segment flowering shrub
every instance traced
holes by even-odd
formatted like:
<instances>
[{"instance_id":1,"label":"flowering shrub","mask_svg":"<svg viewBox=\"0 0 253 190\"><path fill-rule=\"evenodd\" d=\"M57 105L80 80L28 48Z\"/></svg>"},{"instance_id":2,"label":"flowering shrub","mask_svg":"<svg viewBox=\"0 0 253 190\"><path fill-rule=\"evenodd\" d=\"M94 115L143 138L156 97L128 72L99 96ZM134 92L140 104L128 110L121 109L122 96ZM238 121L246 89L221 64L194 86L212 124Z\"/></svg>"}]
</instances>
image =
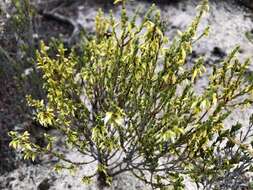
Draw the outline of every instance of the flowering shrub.
<instances>
[{"instance_id":1,"label":"flowering shrub","mask_svg":"<svg viewBox=\"0 0 253 190\"><path fill-rule=\"evenodd\" d=\"M47 94L46 99L36 100L29 96L27 98L30 106L34 107L36 120L46 127L50 126L62 133L66 147L83 155L85 160L69 160L65 154L55 149L55 136L45 134L47 146L40 146L32 141L29 132L21 134L14 132L9 133L13 139L10 145L15 148L23 151L25 159L34 159L40 154L50 154L59 158L60 162L56 164L55 169L75 169L82 165L88 165L93 162L97 163L97 169L91 173L84 174L83 181L90 183L93 177L98 176L101 188L106 185L110 185L114 177L124 172L131 172L134 176L155 188L163 189L170 187L177 189L184 189L184 176L188 176L196 182L206 188L221 188L225 179L232 184L231 180L236 180L230 174L238 168L240 163L245 161L247 167L240 168L241 172L246 170L251 164L250 149L244 142L251 132L250 128L247 134L238 139L236 134L241 130L241 124L235 125L230 128L224 128L224 121L235 108L250 105L252 101L250 95L253 89L253 84L244 79L250 60L240 63L235 56L239 49L237 46L220 65L214 65L208 77L208 83L201 92L196 92L196 84L206 71L203 58L196 59L194 63L188 64L187 59L192 52L192 45L202 37L208 34L208 27L197 37L197 29L202 16L208 9L208 2L204 0L199 7L197 15L186 31L179 34L173 41L169 42L164 33L164 27L161 21L159 12L153 7L147 12L141 24L136 25L137 12L131 19L127 14L124 1L115 1L122 4L121 20L117 21L112 14L107 19L100 10L96 18L96 35L85 39L82 45L81 52L67 51L62 44L58 46L57 54L53 55L43 42L37 54L37 66L43 74L44 88Z\"/></svg>"}]
</instances>

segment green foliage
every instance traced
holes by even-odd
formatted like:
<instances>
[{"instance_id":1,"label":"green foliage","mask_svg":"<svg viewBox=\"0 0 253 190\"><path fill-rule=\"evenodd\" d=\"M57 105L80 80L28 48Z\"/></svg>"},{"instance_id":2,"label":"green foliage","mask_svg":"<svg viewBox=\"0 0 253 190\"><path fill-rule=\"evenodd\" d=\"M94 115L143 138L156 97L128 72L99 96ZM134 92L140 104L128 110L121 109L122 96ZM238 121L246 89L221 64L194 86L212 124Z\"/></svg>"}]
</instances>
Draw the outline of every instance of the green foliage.
<instances>
[{"instance_id":1,"label":"green foliage","mask_svg":"<svg viewBox=\"0 0 253 190\"><path fill-rule=\"evenodd\" d=\"M2 42L0 46L0 64L2 72L2 77L9 79L14 80L18 90L19 96L17 96L19 104L26 101L24 99L26 93L30 92L29 93L38 98L43 96L42 86L42 82L41 77L37 71L37 69L34 64L36 60L36 46L39 46L36 43L35 26L34 22L36 13L34 8L29 0L11 0L7 2L2 2L5 6L6 16L5 24L3 28L3 33L0 37L0 41Z\"/></svg>"},{"instance_id":2,"label":"green foliage","mask_svg":"<svg viewBox=\"0 0 253 190\"><path fill-rule=\"evenodd\" d=\"M253 43L253 35L252 31L247 31L245 34L246 38L252 43Z\"/></svg>"},{"instance_id":3,"label":"green foliage","mask_svg":"<svg viewBox=\"0 0 253 190\"><path fill-rule=\"evenodd\" d=\"M156 10L154 6L147 12L141 24L136 24L137 14L131 18L128 17L123 1L121 18L118 22L111 14L107 19L100 10L96 18L96 35L85 40L82 46L81 54L65 49L63 45L59 45L55 56L49 53L50 49L43 42L37 54L37 67L43 73L44 87L48 96L43 100L35 100L31 96L27 97L28 103L35 109L35 119L46 127L51 126L61 132L65 139L66 147L81 154L85 157L84 161L69 160L64 154L54 148L55 137L45 134L48 144L44 147L37 145L31 141L28 133L20 134L14 132L10 133L13 139L10 145L15 148L20 148L24 153L24 157L34 159L37 154L51 154L63 161L55 166L55 170L68 169L72 170L77 166L90 164L94 161L98 163L96 172L84 175L82 181L89 184L95 175L100 175L106 184L110 184L113 178L123 172L129 171L136 177L155 188L164 189L170 187L176 189L184 189L184 176L188 174L196 183L216 189L217 184L213 183L213 179L218 180L228 171L240 162L232 157L224 158L229 147L234 146L239 147L236 155L240 157L248 153L248 148L242 145L242 141L238 141L236 135L242 126L236 125L229 129L224 128L224 121L235 108L246 106L252 103L251 96L253 85L243 78L251 61L240 62L236 57L239 47L235 48L223 62L212 67L208 83L200 92L195 91L197 83L206 70L203 58L199 58L192 64L187 63L187 59L192 52L192 45L208 33L208 27L197 37L197 29L201 18L208 9L207 1L204 0L199 7L198 14L186 31L179 34L173 41L169 42L164 33L164 28L160 18L160 12ZM220 145L227 142L227 149Z\"/></svg>"},{"instance_id":4,"label":"green foliage","mask_svg":"<svg viewBox=\"0 0 253 190\"><path fill-rule=\"evenodd\" d=\"M16 88L19 95L15 97L17 100L17 104L21 104L23 110L28 114L29 110L26 105L25 96L26 93L32 94L34 97L39 98L43 97L42 82L41 77L35 66L36 58L36 46L38 46L38 42L36 45L35 35L35 24L34 24L36 12L30 1L31 0L11 0L7 3L6 1L6 14L9 15L5 22L4 31L4 35L0 40L4 42L4 43L0 45L0 58L2 62L1 66L4 70L3 74L5 74L7 79L15 81Z\"/></svg>"},{"instance_id":5,"label":"green foliage","mask_svg":"<svg viewBox=\"0 0 253 190\"><path fill-rule=\"evenodd\" d=\"M11 0L11 4L13 8L13 10L11 13L10 20L10 24L13 31L10 32L12 32L16 35L17 45L17 50L22 51L23 55L18 58L18 62L22 60L23 67L31 66L31 62L34 57L35 48L34 37L34 29L33 20L35 15L35 11L30 2L30 0Z\"/></svg>"}]
</instances>

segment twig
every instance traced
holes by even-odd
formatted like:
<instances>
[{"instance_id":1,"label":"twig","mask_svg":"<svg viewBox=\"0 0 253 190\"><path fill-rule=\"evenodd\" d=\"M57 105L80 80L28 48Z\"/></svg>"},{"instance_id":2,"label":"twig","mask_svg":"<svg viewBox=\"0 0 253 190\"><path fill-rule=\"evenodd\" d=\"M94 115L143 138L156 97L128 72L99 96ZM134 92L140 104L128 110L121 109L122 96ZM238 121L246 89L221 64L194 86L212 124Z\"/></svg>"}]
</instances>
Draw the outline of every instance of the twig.
<instances>
[{"instance_id":1,"label":"twig","mask_svg":"<svg viewBox=\"0 0 253 190\"><path fill-rule=\"evenodd\" d=\"M59 22L70 25L74 28L73 29L71 35L66 41L69 44L73 41L74 37L78 35L80 32L80 27L83 31L84 27L82 26L74 20L68 17L58 13L54 10L50 11L46 11L40 10L37 12L44 17L48 19L51 19L56 21Z\"/></svg>"}]
</instances>

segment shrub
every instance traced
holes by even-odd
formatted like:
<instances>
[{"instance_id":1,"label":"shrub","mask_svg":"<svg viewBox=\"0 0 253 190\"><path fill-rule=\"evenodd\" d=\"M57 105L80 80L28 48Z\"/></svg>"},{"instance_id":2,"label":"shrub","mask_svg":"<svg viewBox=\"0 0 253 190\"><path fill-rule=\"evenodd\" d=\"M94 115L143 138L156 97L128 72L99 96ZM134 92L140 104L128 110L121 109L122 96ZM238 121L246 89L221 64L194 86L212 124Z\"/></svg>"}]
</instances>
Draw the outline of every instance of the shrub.
<instances>
[{"instance_id":1,"label":"shrub","mask_svg":"<svg viewBox=\"0 0 253 190\"><path fill-rule=\"evenodd\" d=\"M252 43L253 43L253 30L251 31L247 31L245 34L246 38Z\"/></svg>"},{"instance_id":2,"label":"shrub","mask_svg":"<svg viewBox=\"0 0 253 190\"><path fill-rule=\"evenodd\" d=\"M19 95L14 98L18 99L17 104L25 101L19 99L25 99L25 94L29 92L34 96L38 98L43 97L42 85L42 81L40 76L36 68L34 63L36 60L36 51L39 43L35 39L35 8L31 5L30 0L9 0L11 1L4 2L6 15L5 24L3 28L3 33L0 37L0 59L3 61L0 63L2 72L0 76L4 78L14 82L16 86Z\"/></svg>"},{"instance_id":3,"label":"shrub","mask_svg":"<svg viewBox=\"0 0 253 190\"><path fill-rule=\"evenodd\" d=\"M234 109L251 104L250 94L253 88L253 84L248 82L244 77L250 60L240 63L235 56L239 49L237 46L220 65L214 65L208 75L209 80L207 85L200 91L196 91L197 82L206 71L203 58L196 59L192 65L187 61L192 51L192 45L209 32L207 27L201 35L196 36L198 26L201 18L208 8L208 1L204 0L199 7L198 14L186 31L181 33L170 43L164 33L164 28L160 18L160 13L153 7L147 12L141 24L135 24L138 13L129 19L123 0L120 22L116 20L111 13L109 18L105 17L100 10L96 18L96 35L84 39L81 53L77 54L74 50L68 51L63 45L59 45L56 56L49 52L49 48L43 42L40 49L37 53L37 66L43 74L44 88L47 93L46 99L36 100L28 96L29 105L35 108L35 118L45 127L51 126L63 134L64 139L62 147L66 147L72 151L76 151L83 155L84 160L69 160L63 152L59 152L55 147L56 136L45 134L48 146L39 146L32 141L28 132L21 134L14 132L9 133L13 139L10 145L15 148L22 150L25 159L35 159L37 155L50 154L62 160L54 167L57 171L63 169L73 169L96 162L97 168L94 173L84 174L83 182L91 182L93 177L98 176L101 188L110 184L114 177L124 172L131 172L134 176L155 188L173 187L177 189L184 189L184 175L191 177L197 184L201 184L205 187L216 188L223 187L220 181L224 182L227 173L231 174L241 161L247 163L247 167L239 170L244 171L252 163L248 151L249 147L244 144L244 139L237 140L241 125L235 125L230 128L224 128L224 121ZM250 132L244 136L249 137Z\"/></svg>"}]
</instances>

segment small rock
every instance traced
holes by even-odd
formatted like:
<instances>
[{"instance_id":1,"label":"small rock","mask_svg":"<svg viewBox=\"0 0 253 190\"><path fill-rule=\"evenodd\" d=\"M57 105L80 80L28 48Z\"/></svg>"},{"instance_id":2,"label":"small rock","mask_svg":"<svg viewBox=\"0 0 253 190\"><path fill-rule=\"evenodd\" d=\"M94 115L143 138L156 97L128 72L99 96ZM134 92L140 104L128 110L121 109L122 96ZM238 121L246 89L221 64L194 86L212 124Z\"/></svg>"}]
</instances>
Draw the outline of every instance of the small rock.
<instances>
[{"instance_id":1,"label":"small rock","mask_svg":"<svg viewBox=\"0 0 253 190\"><path fill-rule=\"evenodd\" d=\"M73 188L72 187L72 185L68 184L67 187L69 189Z\"/></svg>"},{"instance_id":2,"label":"small rock","mask_svg":"<svg viewBox=\"0 0 253 190\"><path fill-rule=\"evenodd\" d=\"M45 178L38 186L38 190L49 190L50 186L51 186L50 181L48 178Z\"/></svg>"},{"instance_id":3,"label":"small rock","mask_svg":"<svg viewBox=\"0 0 253 190\"><path fill-rule=\"evenodd\" d=\"M223 58L227 55L226 54L220 47L214 47L212 53L213 55L217 57Z\"/></svg>"},{"instance_id":4,"label":"small rock","mask_svg":"<svg viewBox=\"0 0 253 190\"><path fill-rule=\"evenodd\" d=\"M191 56L193 58L197 58L198 56L197 52L194 50L193 49Z\"/></svg>"},{"instance_id":5,"label":"small rock","mask_svg":"<svg viewBox=\"0 0 253 190\"><path fill-rule=\"evenodd\" d=\"M240 48L238 52L241 54L242 54L246 51L244 49Z\"/></svg>"}]
</instances>

